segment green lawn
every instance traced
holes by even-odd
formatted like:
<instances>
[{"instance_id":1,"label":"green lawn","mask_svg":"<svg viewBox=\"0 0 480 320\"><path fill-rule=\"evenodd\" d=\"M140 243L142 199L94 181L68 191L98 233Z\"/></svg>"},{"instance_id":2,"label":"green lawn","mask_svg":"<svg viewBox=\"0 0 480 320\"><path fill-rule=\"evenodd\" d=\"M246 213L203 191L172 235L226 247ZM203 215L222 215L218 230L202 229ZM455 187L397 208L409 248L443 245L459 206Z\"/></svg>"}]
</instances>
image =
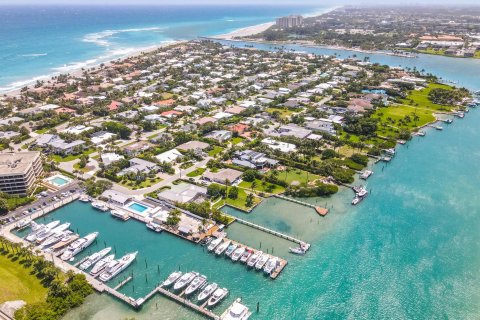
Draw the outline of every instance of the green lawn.
<instances>
[{"instance_id":1,"label":"green lawn","mask_svg":"<svg viewBox=\"0 0 480 320\"><path fill-rule=\"evenodd\" d=\"M282 180L288 183L288 184L292 184L292 182L297 182L301 184L306 184L307 182L311 182L317 179L320 179L320 176L309 172L298 169L291 168L289 171L279 171L278 178L280 180Z\"/></svg>"},{"instance_id":2,"label":"green lawn","mask_svg":"<svg viewBox=\"0 0 480 320\"><path fill-rule=\"evenodd\" d=\"M265 185L262 185L262 181L258 179L255 179L256 185L255 189L253 190L260 192L265 192L270 193L277 194L285 192L285 188L282 186L274 184L268 182L267 181ZM251 190L253 182L242 181L239 185L239 187L244 188ZM273 186L273 189L269 190L269 186Z\"/></svg>"},{"instance_id":3,"label":"green lawn","mask_svg":"<svg viewBox=\"0 0 480 320\"><path fill-rule=\"evenodd\" d=\"M38 278L34 275L30 274L33 269L24 267L17 261L13 262L6 256L0 253L0 304L7 301L18 300L23 300L28 303L32 303L45 301L47 293L47 289L43 287Z\"/></svg>"},{"instance_id":4,"label":"green lawn","mask_svg":"<svg viewBox=\"0 0 480 320\"><path fill-rule=\"evenodd\" d=\"M36 130L35 133L39 134L43 134L50 130L50 128L44 128L42 129Z\"/></svg>"},{"instance_id":5,"label":"green lawn","mask_svg":"<svg viewBox=\"0 0 480 320\"><path fill-rule=\"evenodd\" d=\"M240 137L235 137L231 139L232 144L235 145L236 145L243 141L244 139Z\"/></svg>"},{"instance_id":6,"label":"green lawn","mask_svg":"<svg viewBox=\"0 0 480 320\"><path fill-rule=\"evenodd\" d=\"M450 89L452 88L449 85L431 83L427 87L421 90L414 90L409 92L408 96L404 99L402 101L403 104L408 105L419 108L428 109L434 111L451 111L453 106L439 105L432 102L428 99L428 95L431 90L435 88Z\"/></svg>"},{"instance_id":7,"label":"green lawn","mask_svg":"<svg viewBox=\"0 0 480 320\"><path fill-rule=\"evenodd\" d=\"M75 169L81 172L85 173L89 171L90 170L86 167L82 168L80 167L80 163L75 163L73 167Z\"/></svg>"},{"instance_id":8,"label":"green lawn","mask_svg":"<svg viewBox=\"0 0 480 320\"><path fill-rule=\"evenodd\" d=\"M59 162L67 162L75 160L79 158L80 158L81 155L88 155L95 152L96 150L93 148L86 150L80 154L76 155L70 155L63 157L60 155L49 155L49 158L54 161Z\"/></svg>"},{"instance_id":9,"label":"green lawn","mask_svg":"<svg viewBox=\"0 0 480 320\"><path fill-rule=\"evenodd\" d=\"M193 171L187 174L187 177L196 177L202 175L206 170L206 168L198 168Z\"/></svg>"},{"instance_id":10,"label":"green lawn","mask_svg":"<svg viewBox=\"0 0 480 320\"><path fill-rule=\"evenodd\" d=\"M222 147L217 146L213 146L213 149L209 151L208 150L208 155L212 157L213 157L218 154L224 150Z\"/></svg>"},{"instance_id":11,"label":"green lawn","mask_svg":"<svg viewBox=\"0 0 480 320\"><path fill-rule=\"evenodd\" d=\"M296 113L294 111L290 110L287 108L275 108L269 107L271 108L267 108L266 111L271 114L276 111L280 113L280 117L283 118L289 118L292 114Z\"/></svg>"},{"instance_id":12,"label":"green lawn","mask_svg":"<svg viewBox=\"0 0 480 320\"><path fill-rule=\"evenodd\" d=\"M392 137L396 137L399 131L403 129L411 131L413 129L419 127L435 120L435 118L432 111L401 105L397 106L391 106L377 109L372 117L380 119L378 126L377 133L379 136Z\"/></svg>"},{"instance_id":13,"label":"green lawn","mask_svg":"<svg viewBox=\"0 0 480 320\"><path fill-rule=\"evenodd\" d=\"M154 179L147 178L147 179L139 184L136 184L136 183L132 181L124 180L120 181L119 184L127 188L135 190L138 189L146 188L151 186L164 180L159 177L155 177Z\"/></svg>"},{"instance_id":14,"label":"green lawn","mask_svg":"<svg viewBox=\"0 0 480 320\"><path fill-rule=\"evenodd\" d=\"M237 199L230 199L230 198L219 200L214 206L214 208L219 208L226 204L231 205L233 206L241 209L247 211L251 210L251 207L247 207L246 204L247 192L244 190L239 188L238 192L238 196ZM256 205L262 201L263 199L257 196L254 196L253 201L253 205L252 207Z\"/></svg>"}]
</instances>

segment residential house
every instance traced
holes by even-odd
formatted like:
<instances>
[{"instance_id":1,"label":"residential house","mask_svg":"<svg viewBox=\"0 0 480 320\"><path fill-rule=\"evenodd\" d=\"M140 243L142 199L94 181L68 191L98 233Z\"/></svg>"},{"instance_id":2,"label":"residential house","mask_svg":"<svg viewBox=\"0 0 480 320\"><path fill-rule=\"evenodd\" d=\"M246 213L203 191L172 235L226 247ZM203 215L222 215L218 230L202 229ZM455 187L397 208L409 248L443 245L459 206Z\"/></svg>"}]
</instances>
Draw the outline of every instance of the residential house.
<instances>
[{"instance_id":1,"label":"residential house","mask_svg":"<svg viewBox=\"0 0 480 320\"><path fill-rule=\"evenodd\" d=\"M231 131L223 130L214 130L203 136L206 138L208 138L216 140L220 142L224 142L230 140L232 137L232 133Z\"/></svg>"},{"instance_id":2,"label":"residential house","mask_svg":"<svg viewBox=\"0 0 480 320\"><path fill-rule=\"evenodd\" d=\"M122 176L126 174L131 172L136 173L145 173L147 174L151 172L155 172L158 171L159 167L155 163L145 160L137 158L134 158L129 160L130 167L124 169L117 174L120 176Z\"/></svg>"}]
</instances>

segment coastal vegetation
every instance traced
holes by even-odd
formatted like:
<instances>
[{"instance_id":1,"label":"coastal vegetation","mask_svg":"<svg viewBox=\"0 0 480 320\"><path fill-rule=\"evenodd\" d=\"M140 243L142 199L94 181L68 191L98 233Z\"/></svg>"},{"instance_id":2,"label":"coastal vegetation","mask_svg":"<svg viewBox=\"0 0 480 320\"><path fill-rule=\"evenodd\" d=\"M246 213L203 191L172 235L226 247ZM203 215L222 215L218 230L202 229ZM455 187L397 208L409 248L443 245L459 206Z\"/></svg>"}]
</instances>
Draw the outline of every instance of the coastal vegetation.
<instances>
[{"instance_id":1,"label":"coastal vegetation","mask_svg":"<svg viewBox=\"0 0 480 320\"><path fill-rule=\"evenodd\" d=\"M0 251L0 274L4 275L0 284L2 295L2 299L20 299L26 301L27 305L15 312L15 319L25 320L34 319L59 319L70 310L82 304L85 298L93 292L93 290L86 280L85 276L80 274L74 274L73 272L63 273L51 262L31 251L31 248L26 248L8 241L4 238L0 238L0 242L1 246Z\"/></svg>"}]
</instances>

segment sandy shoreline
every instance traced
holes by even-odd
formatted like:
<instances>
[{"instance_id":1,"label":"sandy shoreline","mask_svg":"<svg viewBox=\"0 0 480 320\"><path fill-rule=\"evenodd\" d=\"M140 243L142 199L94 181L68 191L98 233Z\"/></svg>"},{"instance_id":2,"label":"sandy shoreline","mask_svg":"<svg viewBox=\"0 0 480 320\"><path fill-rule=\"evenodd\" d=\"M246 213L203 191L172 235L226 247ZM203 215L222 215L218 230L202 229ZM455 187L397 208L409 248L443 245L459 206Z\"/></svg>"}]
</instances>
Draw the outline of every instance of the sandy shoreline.
<instances>
[{"instance_id":1,"label":"sandy shoreline","mask_svg":"<svg viewBox=\"0 0 480 320\"><path fill-rule=\"evenodd\" d=\"M263 32L270 28L271 26L275 25L275 22L269 22L261 24L247 27L235 30L229 33L225 34L217 35L210 38L212 38L226 40L231 40L237 37L245 37L255 35Z\"/></svg>"}]
</instances>

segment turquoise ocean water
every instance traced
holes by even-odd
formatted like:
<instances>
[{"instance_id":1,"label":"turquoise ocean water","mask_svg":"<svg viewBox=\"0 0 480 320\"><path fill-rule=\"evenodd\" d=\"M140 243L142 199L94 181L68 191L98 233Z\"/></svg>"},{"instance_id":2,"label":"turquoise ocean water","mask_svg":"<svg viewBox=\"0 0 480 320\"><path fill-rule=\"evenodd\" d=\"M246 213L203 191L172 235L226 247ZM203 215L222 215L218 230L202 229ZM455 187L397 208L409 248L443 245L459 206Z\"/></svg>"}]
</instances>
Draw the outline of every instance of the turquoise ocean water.
<instances>
[{"instance_id":1,"label":"turquoise ocean water","mask_svg":"<svg viewBox=\"0 0 480 320\"><path fill-rule=\"evenodd\" d=\"M227 230L232 238L263 249L273 249L275 254L287 258L289 263L278 279L273 281L228 260L211 256L198 247L164 233L155 234L136 221L120 222L81 203L74 203L59 210L48 217L71 221L73 228L82 232L101 231L94 251L106 245L115 246L118 255L139 249L138 261L112 284L134 271L134 280L122 288L122 292L135 297L141 296L174 269L200 271L216 282L230 289L232 295L217 309L221 311L235 298L240 296L253 311L260 301L260 312L253 315L251 319L480 319L480 214L478 196L480 185L480 110L473 109L464 119L455 121L441 132L429 131L425 138L415 138L405 146L400 146L398 154L389 165L381 164L373 166L375 173L367 182L372 194L356 208L350 205L353 194L347 189L329 199L308 199L313 202L333 208L328 216L321 218L309 209L273 198L265 202L248 215L229 209L224 209L230 213L312 242L312 249L303 258L287 254L289 243L235 224ZM195 319L199 316L160 296L154 298L139 311L135 311L107 296L95 294L89 297L87 303L69 313L64 319L124 319L128 317L139 319ZM370 54L371 60L395 66L417 67L472 89L480 90L480 61L426 56L412 59ZM362 54L347 51L292 47L293 49L321 54L338 54L344 57L355 55L363 59ZM273 49L266 45L255 45L264 50Z\"/></svg>"}]
</instances>

